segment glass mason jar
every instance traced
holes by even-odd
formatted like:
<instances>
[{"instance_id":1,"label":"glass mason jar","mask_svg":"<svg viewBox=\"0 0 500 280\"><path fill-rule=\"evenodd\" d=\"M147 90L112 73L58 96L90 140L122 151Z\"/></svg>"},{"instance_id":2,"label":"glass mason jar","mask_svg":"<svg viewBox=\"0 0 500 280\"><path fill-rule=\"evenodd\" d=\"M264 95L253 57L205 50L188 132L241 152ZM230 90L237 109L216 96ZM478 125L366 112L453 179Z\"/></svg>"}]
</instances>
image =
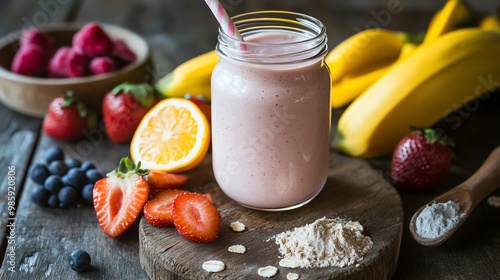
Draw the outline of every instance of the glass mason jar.
<instances>
[{"instance_id":1,"label":"glass mason jar","mask_svg":"<svg viewBox=\"0 0 500 280\"><path fill-rule=\"evenodd\" d=\"M329 70L324 61L327 50L327 39L325 27L315 18L299 13L280 11L260 11L232 17L245 42L238 41L230 37L220 28L216 50L221 58L212 73L212 138L213 168L216 181L225 194L243 206L260 210L275 211L293 209L308 203L322 190L327 178L329 162L329 142L331 122L330 92L331 82Z\"/></svg>"}]
</instances>

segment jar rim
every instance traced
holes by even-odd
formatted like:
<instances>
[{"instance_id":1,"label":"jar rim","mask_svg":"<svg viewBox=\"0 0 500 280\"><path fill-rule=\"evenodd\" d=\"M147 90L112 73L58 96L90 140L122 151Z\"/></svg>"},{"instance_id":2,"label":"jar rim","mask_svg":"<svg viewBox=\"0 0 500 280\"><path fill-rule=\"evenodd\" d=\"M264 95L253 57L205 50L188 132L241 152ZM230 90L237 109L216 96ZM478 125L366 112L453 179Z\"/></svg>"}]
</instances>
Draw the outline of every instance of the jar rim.
<instances>
[{"instance_id":1,"label":"jar rim","mask_svg":"<svg viewBox=\"0 0 500 280\"><path fill-rule=\"evenodd\" d=\"M280 10L263 10L261 11L256 11L239 14L232 17L231 18L239 31L243 38L248 31L246 28L241 28L242 25L247 25L255 22L264 20L269 21L286 20L284 21L291 23L294 19L296 23L298 23L305 27L314 28L310 29L317 31L314 37L304 37L305 39L297 41L296 43L306 43L316 39L326 33L326 28L321 21L311 16L302 13ZM232 37L228 34L219 26L219 34L224 36L224 39L236 43L241 42L237 39ZM255 45L264 46L268 45L275 46L290 43L277 43L269 44L257 42L249 42L245 41L244 44L249 45ZM315 29L312 25L315 25Z\"/></svg>"},{"instance_id":2,"label":"jar rim","mask_svg":"<svg viewBox=\"0 0 500 280\"><path fill-rule=\"evenodd\" d=\"M297 58L298 62L320 57L326 54L327 50L327 43L326 28L321 21L311 16L301 13L277 10L264 10L235 15L232 19L237 28L244 39L256 34L260 34L265 31L270 32L284 32L298 35L297 41L287 42L267 42L241 41L228 35L223 29L219 27L218 43L216 49L221 56L228 56L234 59L243 61L249 59L254 62L269 64L281 63L284 61L267 61L269 62L258 61L259 54L252 53L251 49L266 48L273 48L277 49L292 45L302 48L302 50L290 53L285 53L268 57L272 59L289 55Z\"/></svg>"}]
</instances>

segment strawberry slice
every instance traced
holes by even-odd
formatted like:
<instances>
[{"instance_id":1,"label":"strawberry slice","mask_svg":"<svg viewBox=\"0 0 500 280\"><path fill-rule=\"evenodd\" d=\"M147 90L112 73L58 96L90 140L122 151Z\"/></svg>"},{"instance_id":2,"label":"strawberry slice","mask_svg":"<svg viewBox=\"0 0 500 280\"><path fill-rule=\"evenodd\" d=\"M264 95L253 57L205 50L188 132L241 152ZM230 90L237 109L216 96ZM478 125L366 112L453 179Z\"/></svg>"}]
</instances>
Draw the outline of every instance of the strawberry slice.
<instances>
[{"instance_id":1,"label":"strawberry slice","mask_svg":"<svg viewBox=\"0 0 500 280\"><path fill-rule=\"evenodd\" d=\"M143 177L147 175L148 170L139 169L140 161L136 167L127 156L121 160L117 169L107 175L107 177L96 182L93 192L93 198L94 206L99 224L104 233L111 237L116 237L120 235L133 225L142 209L149 197L149 188L147 183Z\"/></svg>"},{"instance_id":2,"label":"strawberry slice","mask_svg":"<svg viewBox=\"0 0 500 280\"><path fill-rule=\"evenodd\" d=\"M205 195L197 193L181 193L176 196L173 202L172 211L173 222L179 234L189 240L196 242L211 242L217 239L220 228L221 217L218 211L214 205L212 205Z\"/></svg>"},{"instance_id":3,"label":"strawberry slice","mask_svg":"<svg viewBox=\"0 0 500 280\"><path fill-rule=\"evenodd\" d=\"M168 189L159 192L151 199L145 204L143 212L146 219L150 224L156 227L173 227L174 225L172 217L172 204L176 196L181 193L185 193L186 191L174 189Z\"/></svg>"},{"instance_id":4,"label":"strawberry slice","mask_svg":"<svg viewBox=\"0 0 500 280\"><path fill-rule=\"evenodd\" d=\"M187 182L188 178L186 175L181 174L177 174L160 171L155 170L151 170L147 177L147 181L149 186L154 189L179 189Z\"/></svg>"}]
</instances>

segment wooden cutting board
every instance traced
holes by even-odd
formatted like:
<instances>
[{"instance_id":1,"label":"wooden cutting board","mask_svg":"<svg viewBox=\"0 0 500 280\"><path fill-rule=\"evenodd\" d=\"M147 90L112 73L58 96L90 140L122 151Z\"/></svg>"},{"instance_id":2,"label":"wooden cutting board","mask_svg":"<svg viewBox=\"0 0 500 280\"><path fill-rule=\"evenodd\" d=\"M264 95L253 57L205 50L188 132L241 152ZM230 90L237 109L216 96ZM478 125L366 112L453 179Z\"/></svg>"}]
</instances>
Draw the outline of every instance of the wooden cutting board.
<instances>
[{"instance_id":1,"label":"wooden cutting board","mask_svg":"<svg viewBox=\"0 0 500 280\"><path fill-rule=\"evenodd\" d=\"M179 235L174 228L157 228L150 226L143 217L140 223L139 232L141 265L151 279L264 279L257 274L258 268L271 265L279 268L278 274L272 279L286 279L287 272L295 272L301 275L300 279L389 279L396 270L403 225L403 213L401 200L396 190L385 180L380 172L374 170L363 160L342 156L331 152L329 177L323 191L308 204L298 209L282 212L266 212L247 209L234 202L222 193L213 177L210 154L193 172L188 173L189 179L187 189L211 194L215 205L221 213L222 221L219 238L213 243L201 244L188 241ZM370 236L374 244L372 249L359 264L341 268L335 267L306 269L302 268L293 269L278 267L279 257L278 246L272 241L265 241L274 235L310 223L321 217L333 218L338 217L359 221L364 227L364 234ZM218 273L210 273L203 270L202 263L213 259L223 261L226 265L226 269ZM228 253L227 247L241 243L247 248L247 252L243 254ZM248 227L244 232L233 232L228 225L235 221L240 221Z\"/></svg>"}]
</instances>

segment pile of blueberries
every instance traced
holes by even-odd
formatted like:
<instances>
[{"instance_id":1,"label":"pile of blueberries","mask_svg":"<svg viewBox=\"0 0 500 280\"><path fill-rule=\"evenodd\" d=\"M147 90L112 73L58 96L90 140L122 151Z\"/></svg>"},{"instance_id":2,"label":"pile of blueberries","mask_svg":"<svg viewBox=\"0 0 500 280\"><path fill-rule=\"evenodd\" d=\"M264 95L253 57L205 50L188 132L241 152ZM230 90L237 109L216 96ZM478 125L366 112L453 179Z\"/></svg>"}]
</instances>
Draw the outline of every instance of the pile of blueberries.
<instances>
[{"instance_id":1,"label":"pile of blueberries","mask_svg":"<svg viewBox=\"0 0 500 280\"><path fill-rule=\"evenodd\" d=\"M65 156L62 149L54 146L48 149L45 154L45 163L38 163L31 166L29 172L29 176L37 185L34 189L31 195L32 201L38 205L54 208L78 208L83 206L93 204L93 189L95 182L104 177L97 169L93 163L89 161L81 161L75 158L70 158L65 161Z\"/></svg>"}]
</instances>

